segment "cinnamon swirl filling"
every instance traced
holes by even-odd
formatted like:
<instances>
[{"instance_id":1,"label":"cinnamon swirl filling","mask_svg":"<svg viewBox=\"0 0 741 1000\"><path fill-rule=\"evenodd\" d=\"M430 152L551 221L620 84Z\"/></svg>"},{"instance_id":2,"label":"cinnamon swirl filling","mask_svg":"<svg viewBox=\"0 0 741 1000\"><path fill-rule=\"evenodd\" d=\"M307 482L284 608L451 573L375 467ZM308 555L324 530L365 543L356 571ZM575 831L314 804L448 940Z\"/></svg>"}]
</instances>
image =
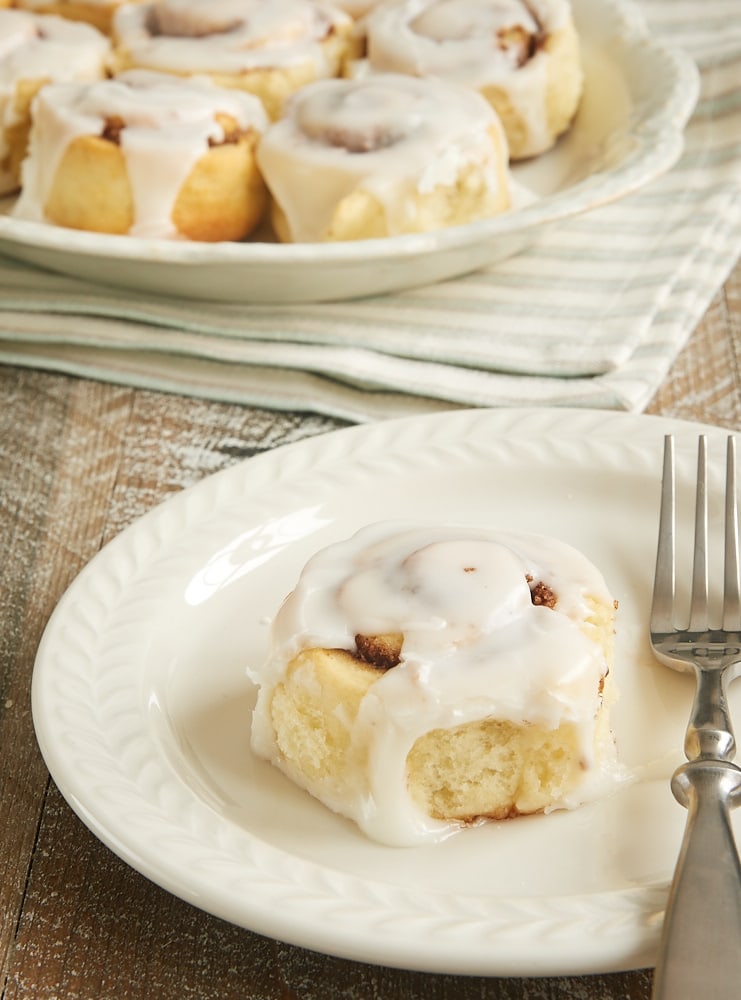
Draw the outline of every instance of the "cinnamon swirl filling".
<instances>
[{"instance_id":1,"label":"cinnamon swirl filling","mask_svg":"<svg viewBox=\"0 0 741 1000\"><path fill-rule=\"evenodd\" d=\"M510 194L506 144L500 124L489 105L473 91L443 81L380 73L360 80L322 80L303 89L292 98L285 117L266 132L258 151L258 161L273 198L273 224L281 240L307 242L371 238L436 229L494 215L509 208Z\"/></svg>"},{"instance_id":2,"label":"cinnamon swirl filling","mask_svg":"<svg viewBox=\"0 0 741 1000\"><path fill-rule=\"evenodd\" d=\"M578 39L567 0L398 0L376 7L365 20L368 64L373 71L409 73L418 76L434 75L473 87L488 99L503 120L513 159L540 154L550 147L571 122L579 102L582 80Z\"/></svg>"},{"instance_id":3,"label":"cinnamon swirl filling","mask_svg":"<svg viewBox=\"0 0 741 1000\"><path fill-rule=\"evenodd\" d=\"M423 110L417 95L408 90L402 90L391 81L380 79L370 84L360 84L349 87L344 85L316 89L296 105L296 121L302 133L308 138L351 153L368 153L390 148L410 135L420 126Z\"/></svg>"}]
</instances>

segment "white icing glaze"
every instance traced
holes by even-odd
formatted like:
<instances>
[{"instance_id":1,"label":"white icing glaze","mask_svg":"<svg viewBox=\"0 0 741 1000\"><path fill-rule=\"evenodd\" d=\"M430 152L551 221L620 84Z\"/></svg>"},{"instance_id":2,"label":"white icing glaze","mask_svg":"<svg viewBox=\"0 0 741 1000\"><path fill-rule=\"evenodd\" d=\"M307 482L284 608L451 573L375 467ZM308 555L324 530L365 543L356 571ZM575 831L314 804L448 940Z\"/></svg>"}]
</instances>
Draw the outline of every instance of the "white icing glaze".
<instances>
[{"instance_id":1,"label":"white icing glaze","mask_svg":"<svg viewBox=\"0 0 741 1000\"><path fill-rule=\"evenodd\" d=\"M70 21L51 15L36 15L20 10L0 9L0 87L3 93L20 79L30 80L42 77L51 80L80 79L99 79L104 74L106 57L109 51L109 42L100 32L86 24Z\"/></svg>"},{"instance_id":2,"label":"white icing glaze","mask_svg":"<svg viewBox=\"0 0 741 1000\"><path fill-rule=\"evenodd\" d=\"M184 74L197 73L239 73L257 69L312 64L319 76L331 72L322 43L331 33L344 26L349 30L351 19L344 12L306 0L213 0L206 4L199 0L160 0L156 3L131 4L123 7L115 14L113 32L116 45L127 54L135 65L157 70Z\"/></svg>"},{"instance_id":3,"label":"white icing glaze","mask_svg":"<svg viewBox=\"0 0 741 1000\"><path fill-rule=\"evenodd\" d=\"M286 217L293 240L305 243L323 240L338 202L357 189L368 191L384 205L391 233L403 231L409 192L427 193L439 184L452 184L464 165L492 162L498 153L491 131L496 131L506 157L506 145L499 122L487 103L471 90L436 80L422 80L395 74L379 74L356 80L327 80L308 85L291 98L283 119L269 127L258 149L258 161L266 181ZM486 171L492 188L498 183L494 169Z\"/></svg>"},{"instance_id":4,"label":"white icing glaze","mask_svg":"<svg viewBox=\"0 0 741 1000\"><path fill-rule=\"evenodd\" d=\"M116 116L125 123L118 140L125 157L134 205L135 220L130 232L138 236L171 237L176 235L170 215L179 190L196 162L207 152L210 140L219 143L224 137L222 126L215 119L217 112L232 117L240 128L262 131L268 122L261 102L252 95L216 87L206 80L182 80L145 71L131 71L116 79L92 84L58 84L44 88L37 100L29 156L24 165L23 189L13 215L43 221L43 210L62 156L70 143L78 136L102 134L106 121Z\"/></svg>"},{"instance_id":5,"label":"white icing glaze","mask_svg":"<svg viewBox=\"0 0 741 1000\"><path fill-rule=\"evenodd\" d=\"M364 22L368 48L368 63L374 71L410 73L419 76L439 76L481 90L494 87L505 91L529 133L528 145L537 151L551 144L546 111L549 55L539 45L545 37L565 27L570 21L570 9L567 0L397 0L374 8ZM524 41L500 40L500 34L521 28Z\"/></svg>"},{"instance_id":6,"label":"white icing glaze","mask_svg":"<svg viewBox=\"0 0 741 1000\"><path fill-rule=\"evenodd\" d=\"M251 731L254 752L282 766L270 718L271 698L290 660L301 650L315 647L355 650L355 634L404 633L401 663L381 674L362 701L352 738L370 745L368 787L354 779L328 805L355 820L369 836L386 843L405 844L444 837L459 827L425 817L406 792L405 761L415 741L430 730L490 717L554 729L565 721L577 724L584 762L592 762L599 686L607 668L600 646L584 633L588 595L608 604L612 601L602 575L580 552L557 540L527 533L505 533L474 527L417 526L382 523L364 528L350 539L330 546L311 558L272 624L272 655L262 667L247 671L260 688ZM557 610L532 604L528 574L557 593ZM578 802L604 787L605 775L587 770ZM293 779L301 783L301 776L288 769ZM559 805L578 805L576 798Z\"/></svg>"},{"instance_id":7,"label":"white icing glaze","mask_svg":"<svg viewBox=\"0 0 741 1000\"><path fill-rule=\"evenodd\" d=\"M109 42L100 32L88 25L72 22L52 15L36 15L22 10L0 9L0 162L8 153L6 130L20 123L19 111L16 100L16 92L19 82L38 80L96 80L104 77L106 61L109 51ZM0 191L14 185L14 179L0 172Z\"/></svg>"}]
</instances>

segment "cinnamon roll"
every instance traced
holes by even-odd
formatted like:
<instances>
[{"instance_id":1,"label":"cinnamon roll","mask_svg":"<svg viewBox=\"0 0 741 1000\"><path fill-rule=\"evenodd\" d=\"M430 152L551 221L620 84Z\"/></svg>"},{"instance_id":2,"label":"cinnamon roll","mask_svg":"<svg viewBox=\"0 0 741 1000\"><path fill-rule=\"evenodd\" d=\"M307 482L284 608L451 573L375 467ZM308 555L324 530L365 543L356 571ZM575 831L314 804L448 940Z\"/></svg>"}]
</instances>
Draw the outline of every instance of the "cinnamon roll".
<instances>
[{"instance_id":1,"label":"cinnamon roll","mask_svg":"<svg viewBox=\"0 0 741 1000\"><path fill-rule=\"evenodd\" d=\"M571 123L581 98L582 82L579 41L568 0L392 0L373 9L364 23L369 68L376 71L407 73L420 76L433 75L473 87L488 99L502 120L513 160L538 155L550 148Z\"/></svg>"},{"instance_id":2,"label":"cinnamon roll","mask_svg":"<svg viewBox=\"0 0 741 1000\"><path fill-rule=\"evenodd\" d=\"M299 91L290 102L283 119L269 127L258 148L258 162L272 197L273 226L280 240L302 242L357 240L433 230L466 223L502 212L511 204L506 144L499 121L486 101L470 90L437 80L382 74L365 79L319 81Z\"/></svg>"},{"instance_id":3,"label":"cinnamon roll","mask_svg":"<svg viewBox=\"0 0 741 1000\"><path fill-rule=\"evenodd\" d=\"M601 574L584 555L563 542L542 536L460 526L426 526L382 523L366 527L349 540L333 544L310 559L273 622L269 660L247 671L259 688L252 724L252 749L333 810L352 819L373 839L399 845L440 839L470 823L576 806L609 790L617 774L615 749L609 726L615 605Z\"/></svg>"},{"instance_id":4,"label":"cinnamon roll","mask_svg":"<svg viewBox=\"0 0 741 1000\"><path fill-rule=\"evenodd\" d=\"M97 80L104 76L109 44L105 37L88 25L75 24L53 16L34 15L18 10L0 9L0 193L8 193L18 189L20 182L20 165L26 153L31 117L31 104L40 87L51 81L74 80Z\"/></svg>"},{"instance_id":5,"label":"cinnamon roll","mask_svg":"<svg viewBox=\"0 0 741 1000\"><path fill-rule=\"evenodd\" d=\"M14 0L14 6L41 14L51 14L77 21L89 23L105 34L110 34L113 16L119 7L128 2L137 2L137 0Z\"/></svg>"},{"instance_id":6,"label":"cinnamon roll","mask_svg":"<svg viewBox=\"0 0 741 1000\"><path fill-rule=\"evenodd\" d=\"M175 80L165 75L134 71L117 79L91 84L56 84L43 88L37 97L28 156L22 168L23 189L14 209L15 216L82 230L152 237L178 237L210 242L242 239L259 223L267 195L255 161L255 145L268 120L260 102L252 95L217 88L208 81Z\"/></svg>"},{"instance_id":7,"label":"cinnamon roll","mask_svg":"<svg viewBox=\"0 0 741 1000\"><path fill-rule=\"evenodd\" d=\"M246 90L261 98L271 118L279 117L288 96L312 80L338 75L354 44L353 21L348 15L327 5L309 0L214 0L205 4L199 0L158 0L123 8L116 15L113 28L116 69L143 68L184 76L204 74L221 86Z\"/></svg>"}]
</instances>

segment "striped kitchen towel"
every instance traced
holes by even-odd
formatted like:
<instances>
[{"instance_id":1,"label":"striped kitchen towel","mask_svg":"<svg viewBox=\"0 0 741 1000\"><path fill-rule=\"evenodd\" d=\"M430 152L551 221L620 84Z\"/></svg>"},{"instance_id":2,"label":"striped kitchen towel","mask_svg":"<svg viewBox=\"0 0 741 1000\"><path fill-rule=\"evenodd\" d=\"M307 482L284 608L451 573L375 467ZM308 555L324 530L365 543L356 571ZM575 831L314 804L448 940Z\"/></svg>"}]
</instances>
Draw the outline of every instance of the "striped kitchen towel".
<instances>
[{"instance_id":1,"label":"striped kitchen towel","mask_svg":"<svg viewBox=\"0 0 741 1000\"><path fill-rule=\"evenodd\" d=\"M654 36L690 51L701 72L701 95L687 130L684 154L672 170L637 193L554 226L533 247L484 271L415 290L351 302L289 306L202 303L120 292L0 257L0 361L222 400L279 408L311 410L359 421L460 406L561 405L642 410L741 254L741 21L736 0L643 0L641 6Z\"/></svg>"}]
</instances>

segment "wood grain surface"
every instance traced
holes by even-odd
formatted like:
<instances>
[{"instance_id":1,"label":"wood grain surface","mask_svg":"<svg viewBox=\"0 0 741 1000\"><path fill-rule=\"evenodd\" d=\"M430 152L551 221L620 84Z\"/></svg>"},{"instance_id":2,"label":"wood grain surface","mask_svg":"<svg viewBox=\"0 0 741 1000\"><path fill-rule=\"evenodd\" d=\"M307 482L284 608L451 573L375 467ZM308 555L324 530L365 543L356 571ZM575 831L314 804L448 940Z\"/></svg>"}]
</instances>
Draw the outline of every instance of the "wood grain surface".
<instances>
[{"instance_id":1,"label":"wood grain surface","mask_svg":"<svg viewBox=\"0 0 741 1000\"><path fill-rule=\"evenodd\" d=\"M164 498L241 459L282 444L339 427L338 421L311 415L276 413L129 389L35 371L0 366L0 817L0 997L4 1000L189 1000L397 1000L617 1000L648 1000L651 972L550 979L506 979L429 975L370 966L320 955L267 939L225 923L169 895L131 870L90 834L64 802L47 774L35 741L30 710L30 682L36 650L49 615L70 582L102 545ZM737 267L672 369L648 411L741 429L741 267Z\"/></svg>"}]
</instances>

